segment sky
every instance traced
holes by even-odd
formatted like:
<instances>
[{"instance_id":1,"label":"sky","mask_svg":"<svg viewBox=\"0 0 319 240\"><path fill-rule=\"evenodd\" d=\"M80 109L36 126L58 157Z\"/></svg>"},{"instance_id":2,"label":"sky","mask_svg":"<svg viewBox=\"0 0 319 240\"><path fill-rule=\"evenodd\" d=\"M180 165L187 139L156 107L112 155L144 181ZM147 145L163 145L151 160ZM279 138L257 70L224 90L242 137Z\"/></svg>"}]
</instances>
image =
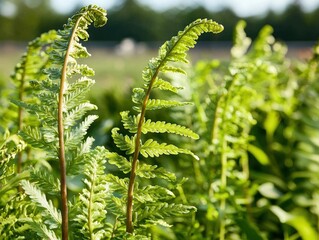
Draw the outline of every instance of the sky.
<instances>
[{"instance_id":1,"label":"sky","mask_svg":"<svg viewBox=\"0 0 319 240\"><path fill-rule=\"evenodd\" d=\"M163 10L167 9L171 7L185 7L197 5L201 5L207 7L209 10L216 11L226 7L230 7L235 13L242 17L264 14L269 10L273 10L277 12L283 11L287 5L295 1L296 0L154 0L140 0L138 1L153 8L159 10ZM72 10L77 4L81 6L91 4L95 4L106 9L109 9L117 5L121 1L117 0L51 0L53 8L62 13L67 13ZM306 11L310 11L315 8L319 7L319 0L299 0L302 6Z\"/></svg>"}]
</instances>

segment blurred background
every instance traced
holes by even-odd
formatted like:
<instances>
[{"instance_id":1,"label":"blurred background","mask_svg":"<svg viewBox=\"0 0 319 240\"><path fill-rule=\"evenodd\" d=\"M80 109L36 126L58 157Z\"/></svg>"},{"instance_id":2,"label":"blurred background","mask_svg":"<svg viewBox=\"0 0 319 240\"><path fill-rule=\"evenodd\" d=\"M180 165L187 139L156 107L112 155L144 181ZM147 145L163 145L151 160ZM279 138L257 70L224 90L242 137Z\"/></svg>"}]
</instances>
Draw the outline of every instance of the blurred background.
<instances>
[{"instance_id":1,"label":"blurred background","mask_svg":"<svg viewBox=\"0 0 319 240\"><path fill-rule=\"evenodd\" d=\"M165 0L158 1L142 0L90 0L85 1L67 0L0 0L0 81L9 81L9 76L25 49L27 42L32 40L42 33L52 29L61 29L67 18L71 16L82 6L90 4L96 4L107 9L109 21L103 29L90 29L91 40L86 44L93 57L87 60L89 65L96 70L97 89L101 91L108 89L119 90L123 91L123 85L118 84L119 79L123 81L128 89L140 79L141 72L149 59L157 54L157 49L164 41L168 40L192 21L198 18L210 18L224 25L225 29L221 34L215 35L204 34L201 38L200 44L191 53L192 60L210 58L228 59L234 28L239 19L245 19L247 23L246 31L249 37L254 39L262 27L267 24L271 25L274 29L274 37L288 44L290 56L306 58L319 35L319 0L258 0L254 1L248 0ZM206 51L207 47L213 51Z\"/></svg>"},{"instance_id":2,"label":"blurred background","mask_svg":"<svg viewBox=\"0 0 319 240\"><path fill-rule=\"evenodd\" d=\"M109 23L103 31L99 29L92 34L92 41L120 41L124 38L131 38L137 41L162 41L169 38L191 21L197 18L211 18L225 25L225 31L213 39L221 41L231 41L233 28L238 19L243 18L248 22L247 31L253 38L262 25L269 24L275 28L275 36L285 41L315 41L319 34L318 22L319 18L319 0L258 0L254 1L246 0L163 0L159 1L141 0L88 0L84 1L72 0L0 0L0 27L1 31L0 40L5 41L29 41L41 33L53 28L60 28L68 16L70 16L82 6L93 3L108 9Z\"/></svg>"}]
</instances>

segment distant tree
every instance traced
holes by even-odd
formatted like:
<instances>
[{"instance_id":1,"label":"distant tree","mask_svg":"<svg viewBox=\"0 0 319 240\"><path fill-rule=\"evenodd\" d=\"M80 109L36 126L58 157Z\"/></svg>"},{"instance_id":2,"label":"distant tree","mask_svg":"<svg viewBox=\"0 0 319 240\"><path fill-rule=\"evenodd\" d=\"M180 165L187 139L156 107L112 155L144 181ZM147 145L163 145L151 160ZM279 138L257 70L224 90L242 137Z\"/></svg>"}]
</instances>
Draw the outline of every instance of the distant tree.
<instances>
[{"instance_id":1,"label":"distant tree","mask_svg":"<svg viewBox=\"0 0 319 240\"><path fill-rule=\"evenodd\" d=\"M293 4L289 5L285 12L282 14L276 26L276 33L277 37L282 39L283 40L287 40L291 39L296 40L307 40L309 39L307 35L308 29L309 27L306 21L306 15L303 11L299 1L295 1Z\"/></svg>"},{"instance_id":2,"label":"distant tree","mask_svg":"<svg viewBox=\"0 0 319 240\"><path fill-rule=\"evenodd\" d=\"M34 38L39 35L43 32L56 28L61 28L63 23L65 22L65 17L58 14L52 10L49 4L49 1L38 1L37 4L30 4L30 1L21 0L23 1L9 1L14 4L16 9L14 16L0 16L0 30L1 28L0 40L17 40L28 41Z\"/></svg>"},{"instance_id":3,"label":"distant tree","mask_svg":"<svg viewBox=\"0 0 319 240\"><path fill-rule=\"evenodd\" d=\"M161 17L159 13L155 11L148 7L140 5L136 0L127 0L123 2L121 7L112 11L111 9L108 14L109 16L109 23L107 29L107 40L119 40L125 38L132 38L138 41L144 41L157 40L161 35L162 30L161 27Z\"/></svg>"},{"instance_id":4,"label":"distant tree","mask_svg":"<svg viewBox=\"0 0 319 240\"><path fill-rule=\"evenodd\" d=\"M234 27L240 18L230 9L225 9L216 12L210 11L202 6L197 6L183 9L177 8L170 9L166 11L157 11L141 4L138 0L118 0L122 4L118 4L116 8L108 9L109 22L102 31L98 31L94 28L90 29L90 33L92 41L100 40L105 41L120 41L125 38L131 38L137 41L163 41L169 38L188 23L198 18L211 18L223 24L225 28L224 32L213 38L209 35L201 36L201 40L219 41L217 40L231 41ZM31 0L0 0L0 9L5 2L9 2L15 4L16 8L16 12L15 16L0 16L0 27L1 31L0 40L20 40L25 41L33 39L41 33L53 29L61 29L67 17L54 11L47 0L29 1ZM319 7L310 12L304 12L299 0L295 2L287 7L287 9L280 13L269 11L266 15L249 17L245 18L247 25L246 31L249 36L253 38L257 36L259 29L266 24L273 26L275 37L284 41L317 40L319 35L318 21L319 17ZM78 5L73 8L75 12L80 6Z\"/></svg>"}]
</instances>

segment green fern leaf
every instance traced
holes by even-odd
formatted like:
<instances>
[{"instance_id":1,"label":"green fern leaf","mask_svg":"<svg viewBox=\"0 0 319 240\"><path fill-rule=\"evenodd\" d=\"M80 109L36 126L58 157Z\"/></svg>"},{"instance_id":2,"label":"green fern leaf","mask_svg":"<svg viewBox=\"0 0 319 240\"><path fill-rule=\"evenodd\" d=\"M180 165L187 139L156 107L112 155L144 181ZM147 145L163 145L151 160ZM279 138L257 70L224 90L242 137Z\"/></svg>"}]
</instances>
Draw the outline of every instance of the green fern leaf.
<instances>
[{"instance_id":1,"label":"green fern leaf","mask_svg":"<svg viewBox=\"0 0 319 240\"><path fill-rule=\"evenodd\" d=\"M92 239L97 239L106 238L111 231L110 225L106 225L104 224L107 212L106 207L106 198L110 195L109 186L104 173L105 166L105 156L107 152L103 147L98 147L86 155L86 165L84 169L84 173L86 177L84 180L85 187L82 191L79 197L79 203L75 205L76 209L80 208L80 213L76 215L75 219L79 224L81 226L81 230L80 230L85 238Z\"/></svg>"},{"instance_id":2,"label":"green fern leaf","mask_svg":"<svg viewBox=\"0 0 319 240\"><path fill-rule=\"evenodd\" d=\"M90 126L98 117L97 115L89 115L80 123L78 127L76 127L73 131L73 129L69 132L66 135L66 140L65 144L70 148L76 148L81 142L86 134L88 129Z\"/></svg>"},{"instance_id":3,"label":"green fern leaf","mask_svg":"<svg viewBox=\"0 0 319 240\"><path fill-rule=\"evenodd\" d=\"M82 116L86 114L86 112L90 111L91 110L95 110L97 109L96 105L86 102L81 104L80 104L74 108L73 108L65 114L64 123L65 128L68 128L73 126L76 121L80 120Z\"/></svg>"},{"instance_id":4,"label":"green fern leaf","mask_svg":"<svg viewBox=\"0 0 319 240\"><path fill-rule=\"evenodd\" d=\"M153 220L162 219L166 217L175 216L179 216L187 214L189 214L192 212L196 211L196 207L188 206L180 204L171 204L164 202L158 202L156 203L146 205L148 206L141 205L137 207L143 207L143 210L141 211L141 215L139 216L142 221L142 219Z\"/></svg>"},{"instance_id":5,"label":"green fern leaf","mask_svg":"<svg viewBox=\"0 0 319 240\"><path fill-rule=\"evenodd\" d=\"M177 107L181 106L190 105L193 103L187 102L182 102L171 100L167 100L153 99L149 99L149 101L147 103L146 109L149 110L153 110L165 108Z\"/></svg>"},{"instance_id":6,"label":"green fern leaf","mask_svg":"<svg viewBox=\"0 0 319 240\"><path fill-rule=\"evenodd\" d=\"M32 146L36 148L43 149L49 149L51 150L53 146L48 144L48 143L43 140L42 134L38 128L34 128L26 126L20 133L20 134L25 141Z\"/></svg>"},{"instance_id":7,"label":"green fern leaf","mask_svg":"<svg viewBox=\"0 0 319 240\"><path fill-rule=\"evenodd\" d=\"M109 151L106 155L106 156L108 159L108 163L112 164L116 166L125 174L130 172L131 170L131 165L129 161L124 157L116 153L110 152Z\"/></svg>"},{"instance_id":8,"label":"green fern leaf","mask_svg":"<svg viewBox=\"0 0 319 240\"><path fill-rule=\"evenodd\" d=\"M125 129L129 130L130 133L136 133L137 131L137 127L138 121L136 116L131 116L129 115L129 111L123 111L119 114L121 115L121 120Z\"/></svg>"},{"instance_id":9,"label":"green fern leaf","mask_svg":"<svg viewBox=\"0 0 319 240\"><path fill-rule=\"evenodd\" d=\"M143 125L142 132L145 134L149 132L158 133L166 133L164 132L172 133L180 135L194 139L198 139L199 138L198 134L194 133L193 131L189 129L184 126L179 125L175 124L167 123L163 121L152 122L149 118Z\"/></svg>"},{"instance_id":10,"label":"green fern leaf","mask_svg":"<svg viewBox=\"0 0 319 240\"><path fill-rule=\"evenodd\" d=\"M196 159L199 160L198 156L197 156L190 151L190 150L179 148L171 144L161 143L161 144L156 141L152 140L153 139L148 139L141 147L140 152L144 157L148 157L148 156L152 157L156 156L157 157L164 154L167 155L176 155L180 153L188 154L192 156Z\"/></svg>"},{"instance_id":11,"label":"green fern leaf","mask_svg":"<svg viewBox=\"0 0 319 240\"><path fill-rule=\"evenodd\" d=\"M118 177L111 174L108 174L106 177L108 181L110 184L110 190L111 188L112 192L115 192L121 195L121 196L125 196L127 194L128 186L128 179L126 178L122 179ZM123 208L123 205L120 207Z\"/></svg>"},{"instance_id":12,"label":"green fern leaf","mask_svg":"<svg viewBox=\"0 0 319 240\"><path fill-rule=\"evenodd\" d=\"M175 196L173 192L164 187L148 185L148 186L143 187L141 188L137 188L135 197L136 201L141 202L139 203L154 202L159 202L164 201L175 198Z\"/></svg>"},{"instance_id":13,"label":"green fern leaf","mask_svg":"<svg viewBox=\"0 0 319 240\"><path fill-rule=\"evenodd\" d=\"M89 137L83 141L79 146L78 144L76 151L69 152L66 156L67 162L67 175L78 175L83 173L83 169L85 164L85 155L90 152L95 138Z\"/></svg>"},{"instance_id":14,"label":"green fern leaf","mask_svg":"<svg viewBox=\"0 0 319 240\"><path fill-rule=\"evenodd\" d=\"M159 178L167 180L172 182L176 181L176 177L174 173L169 172L165 169L161 167L159 168L155 165L151 165L139 162L139 163L137 166L136 175L143 178Z\"/></svg>"},{"instance_id":15,"label":"green fern leaf","mask_svg":"<svg viewBox=\"0 0 319 240\"><path fill-rule=\"evenodd\" d=\"M126 151L126 154L131 154L134 152L135 146L135 141L134 137L131 138L127 136L123 136L123 135L118 133L119 128L116 128L112 129L112 136L117 147L123 151Z\"/></svg>"},{"instance_id":16,"label":"green fern leaf","mask_svg":"<svg viewBox=\"0 0 319 240\"><path fill-rule=\"evenodd\" d=\"M146 122L144 119L144 123L142 127L142 133L146 134L146 133L150 132L155 133L172 133L180 135L194 139L198 139L199 138L198 134L195 133L191 130L183 126L175 124L167 123L163 121L152 122L149 118ZM124 128L129 130L132 133L136 133L137 131L138 118L135 116L131 116L129 115L129 111L124 111L120 113L122 120Z\"/></svg>"},{"instance_id":17,"label":"green fern leaf","mask_svg":"<svg viewBox=\"0 0 319 240\"><path fill-rule=\"evenodd\" d=\"M50 230L47 226L40 222L36 222L31 219L30 218L27 222L30 227L37 235L43 239L58 240L60 240L61 239L57 237L54 231Z\"/></svg>"},{"instance_id":18,"label":"green fern leaf","mask_svg":"<svg viewBox=\"0 0 319 240\"><path fill-rule=\"evenodd\" d=\"M170 66L166 65L160 68L160 70L164 73L170 72L173 73L178 73L186 75L188 74L182 69L178 67ZM168 61L170 61L171 57L172 56L169 56L165 59ZM179 60L177 59L175 59L174 62Z\"/></svg>"},{"instance_id":19,"label":"green fern leaf","mask_svg":"<svg viewBox=\"0 0 319 240\"><path fill-rule=\"evenodd\" d=\"M140 104L141 104L145 96L145 94L144 89L140 88L134 88L133 90L132 99L133 103Z\"/></svg>"},{"instance_id":20,"label":"green fern leaf","mask_svg":"<svg viewBox=\"0 0 319 240\"><path fill-rule=\"evenodd\" d=\"M208 32L217 33L223 30L222 26L210 20L200 19L187 26L184 31L179 32L177 36L168 41L160 48L158 57L151 59L141 75L144 81L144 88L134 88L132 93L133 109L139 113L136 117L129 116L129 112L121 112L123 127L135 135L132 137L124 136L117 133L117 128L112 133L114 141L117 147L129 154L133 154L131 162L132 166L127 195L126 230L129 233L133 233L133 194L134 188L138 189L138 184L135 183L139 161L138 158L140 153L144 157L157 157L161 155L175 155L180 153L189 154L196 159L200 159L188 149L179 148L171 144L162 143L149 139L142 143L142 134L149 132L157 132L161 133L165 132L179 134L197 139L198 135L194 133L190 130L175 124L170 124L163 122L156 122L154 123L150 120L145 121L145 116L147 111L188 105L192 103L171 100L151 99L151 93L154 88L176 92L180 89L175 87L164 79L158 77L161 73L164 77L166 73L178 73L187 74L180 66L175 63L187 63L186 52L195 45L198 38L203 32ZM162 177L167 178L164 173L162 176L160 172L151 172L152 168L145 165L144 170L142 167L139 171L140 176L151 178L158 173ZM167 192L162 195L170 196L171 195ZM151 195L144 198L152 199ZM141 222L138 218L136 221Z\"/></svg>"},{"instance_id":21,"label":"green fern leaf","mask_svg":"<svg viewBox=\"0 0 319 240\"><path fill-rule=\"evenodd\" d=\"M47 200L46 196L35 186L35 184L30 182L26 180L22 180L21 182L21 186L22 186L25 192L32 200L35 205L40 209L42 209L41 214L44 218L45 219L44 223L48 225L50 229L56 229L60 227L62 221L60 212L54 207L52 202Z\"/></svg>"},{"instance_id":22,"label":"green fern leaf","mask_svg":"<svg viewBox=\"0 0 319 240\"><path fill-rule=\"evenodd\" d=\"M251 39L247 37L245 32L244 29L246 26L246 22L242 20L243 21L239 21L237 25L236 25L234 41L234 45L231 50L232 57L237 58L243 57L246 52L251 44Z\"/></svg>"},{"instance_id":23,"label":"green fern leaf","mask_svg":"<svg viewBox=\"0 0 319 240\"><path fill-rule=\"evenodd\" d=\"M158 78L157 78L154 83L153 88L153 89L157 88L161 90L171 91L172 92L176 93L180 90L184 88L182 87L178 87L174 86L169 82L165 80Z\"/></svg>"},{"instance_id":24,"label":"green fern leaf","mask_svg":"<svg viewBox=\"0 0 319 240\"><path fill-rule=\"evenodd\" d=\"M86 101L86 94L94 84L95 82L94 80L84 77L82 77L74 83L73 83L69 85L68 86L64 95L64 101L66 105L66 110L70 110L78 106L79 104L84 102L82 101Z\"/></svg>"},{"instance_id":25,"label":"green fern leaf","mask_svg":"<svg viewBox=\"0 0 319 240\"><path fill-rule=\"evenodd\" d=\"M40 191L45 192L50 195L57 196L59 195L60 191L60 181L53 176L52 173L50 175L48 172L34 169L31 169L30 172L30 180L36 184Z\"/></svg>"}]
</instances>

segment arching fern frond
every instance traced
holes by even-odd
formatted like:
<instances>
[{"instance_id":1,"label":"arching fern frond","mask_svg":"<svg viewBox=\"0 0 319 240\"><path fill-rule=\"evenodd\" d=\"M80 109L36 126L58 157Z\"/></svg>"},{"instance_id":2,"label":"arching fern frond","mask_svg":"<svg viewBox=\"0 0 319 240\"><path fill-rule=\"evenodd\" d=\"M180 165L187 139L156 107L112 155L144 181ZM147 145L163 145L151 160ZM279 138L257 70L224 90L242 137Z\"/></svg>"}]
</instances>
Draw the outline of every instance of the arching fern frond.
<instances>
[{"instance_id":1,"label":"arching fern frond","mask_svg":"<svg viewBox=\"0 0 319 240\"><path fill-rule=\"evenodd\" d=\"M92 115L84 117L89 110L97 109L94 105L89 103L86 99L86 94L94 83L89 77L94 75L94 70L84 64L78 64L77 59L90 56L86 48L80 44L80 40L88 40L89 35L87 31L88 28L93 22L95 27L101 27L106 23L107 19L105 10L94 5L89 6L84 7L76 14L68 20L63 29L56 32L56 36L49 46L45 53L45 64L41 65L44 68L39 69L38 64L33 66L39 74L31 84L36 101L24 103L20 101L15 101L19 106L23 107L36 117L35 124L22 130L21 135L28 144L45 150L46 154L46 160L59 160L60 170L60 182L62 218L62 239L68 239L68 212L66 178L66 173L79 174L83 167L85 153L89 152L92 145L92 139L86 141L85 136L90 125L98 116ZM73 163L76 168L69 171L65 168Z\"/></svg>"},{"instance_id":2,"label":"arching fern frond","mask_svg":"<svg viewBox=\"0 0 319 240\"><path fill-rule=\"evenodd\" d=\"M150 178L159 177L169 180L176 179L169 173L164 171L160 168L153 168L148 165L144 165L138 166L138 159L141 154L144 158L153 157L157 157L161 155L174 155L182 153L190 155L197 159L199 158L189 150L177 147L172 144L160 143L152 139L142 139L142 134L153 133L171 133L195 139L198 139L198 135L191 130L183 126L162 121L153 122L152 120L144 118L148 110L167 109L175 107L181 107L192 103L184 102L168 99L150 98L153 89L170 92L176 94L182 88L178 86L174 86L166 77L165 73L173 73L186 74L186 71L181 67L180 63L184 64L189 62L186 58L188 50L194 47L199 36L205 32L218 33L223 30L223 26L211 20L203 19L199 19L189 25L169 41L165 42L160 48L158 57L151 59L142 74L144 82L143 88L137 88L133 89L132 98L134 105L133 109L139 113L135 116L126 111L121 113L123 125L133 136L118 134L119 128L112 129L112 136L117 147L128 155L128 160L121 157L110 156L112 159L111 163L119 167L123 171L128 172L128 163L131 164L130 178L128 188L126 218L126 231L133 234L133 226L139 224L139 219L133 224L133 191L135 185L137 191L144 189L139 196L135 198L135 205L148 204L152 202L152 199L156 199L156 195L152 193L147 195L148 190L157 188L140 188L135 182L135 176L150 179ZM170 192L167 188L168 192L164 191L160 191L163 198L168 197ZM151 220L155 224L157 221ZM184 210L179 213L183 214Z\"/></svg>"}]
</instances>

